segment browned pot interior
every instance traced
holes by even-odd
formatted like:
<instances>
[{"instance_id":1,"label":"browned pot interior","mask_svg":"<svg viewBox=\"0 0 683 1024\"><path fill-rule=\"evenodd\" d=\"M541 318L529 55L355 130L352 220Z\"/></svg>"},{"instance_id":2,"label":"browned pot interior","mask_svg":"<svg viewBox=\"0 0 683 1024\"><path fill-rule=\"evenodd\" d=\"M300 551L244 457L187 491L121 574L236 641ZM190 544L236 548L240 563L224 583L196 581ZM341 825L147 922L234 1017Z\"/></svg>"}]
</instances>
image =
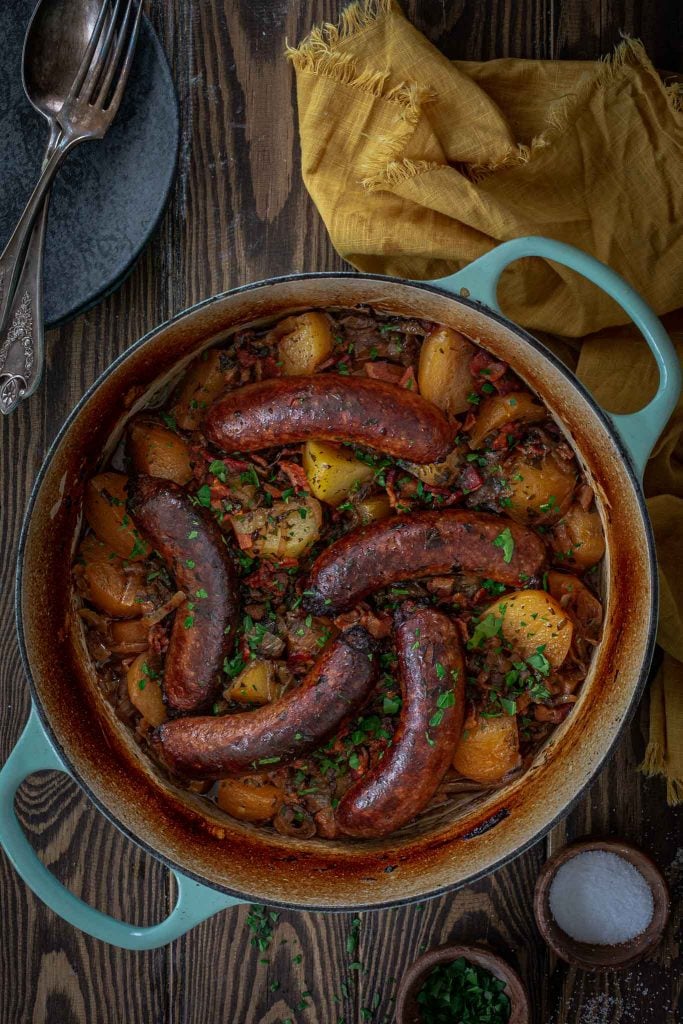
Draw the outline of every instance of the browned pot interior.
<instances>
[{"instance_id":1,"label":"browned pot interior","mask_svg":"<svg viewBox=\"0 0 683 1024\"><path fill-rule=\"evenodd\" d=\"M199 879L233 893L269 903L334 909L379 905L424 897L477 878L523 850L564 814L604 760L634 704L651 653L655 598L651 540L638 490L627 469L623 454L601 415L554 359L541 353L522 331L470 303L431 289L387 279L348 275L312 275L263 283L217 297L162 326L113 365L77 409L52 451L36 490L21 554L19 606L20 632L37 702L60 750L95 802L127 833L151 851ZM294 840L234 820L201 798L178 789L158 774L102 697L72 607L69 566L80 527L83 486L112 452L129 417L168 388L193 355L235 331L312 307L347 308L362 303L402 316L419 316L460 330L506 362L542 397L569 437L596 493L608 547L602 583L605 617L604 635L575 708L538 755L528 773L501 788L435 808L393 836L375 841Z\"/></svg>"}]
</instances>

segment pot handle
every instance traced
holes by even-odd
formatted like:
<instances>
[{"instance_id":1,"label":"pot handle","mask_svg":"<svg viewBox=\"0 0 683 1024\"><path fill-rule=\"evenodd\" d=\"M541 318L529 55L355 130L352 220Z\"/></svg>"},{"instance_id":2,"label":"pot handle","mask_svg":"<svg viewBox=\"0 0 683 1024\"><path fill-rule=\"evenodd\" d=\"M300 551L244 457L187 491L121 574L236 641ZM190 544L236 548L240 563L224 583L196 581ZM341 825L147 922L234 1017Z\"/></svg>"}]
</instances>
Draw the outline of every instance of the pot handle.
<instances>
[{"instance_id":1,"label":"pot handle","mask_svg":"<svg viewBox=\"0 0 683 1024\"><path fill-rule=\"evenodd\" d=\"M512 262L523 257L536 256L562 264L590 280L613 298L631 318L646 340L657 363L660 377L657 392L648 405L632 415L610 414L610 418L630 455L638 474L641 479L647 460L659 436L676 406L681 387L681 370L675 349L659 319L642 298L620 275L590 255L570 245L539 236L527 236L504 242L453 275L430 282L440 288L458 296L466 295L501 313L497 300L497 287L502 272Z\"/></svg>"},{"instance_id":2,"label":"pot handle","mask_svg":"<svg viewBox=\"0 0 683 1024\"><path fill-rule=\"evenodd\" d=\"M14 805L15 792L26 777L39 770L55 770L71 774L55 750L33 706L28 721L21 736L0 773L0 843L19 875L34 893L60 917L82 931L112 945L137 951L153 949L166 945L218 911L244 902L205 886L172 869L178 888L176 904L168 917L157 925L141 927L117 920L93 908L68 891L42 863L31 846L16 816Z\"/></svg>"}]
</instances>

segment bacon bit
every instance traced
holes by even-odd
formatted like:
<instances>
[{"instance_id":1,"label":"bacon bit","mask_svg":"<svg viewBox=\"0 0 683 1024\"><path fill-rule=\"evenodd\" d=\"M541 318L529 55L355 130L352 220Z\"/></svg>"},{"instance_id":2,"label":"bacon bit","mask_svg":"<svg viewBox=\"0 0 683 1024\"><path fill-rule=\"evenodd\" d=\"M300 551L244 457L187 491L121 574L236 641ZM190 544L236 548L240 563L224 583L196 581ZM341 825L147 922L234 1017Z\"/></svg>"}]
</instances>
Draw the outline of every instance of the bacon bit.
<instances>
[{"instance_id":1,"label":"bacon bit","mask_svg":"<svg viewBox=\"0 0 683 1024\"><path fill-rule=\"evenodd\" d=\"M494 383L504 376L508 370L507 364L500 362L493 361L489 355L482 351L478 351L470 362L470 371L473 377L482 377L492 383Z\"/></svg>"},{"instance_id":2,"label":"bacon bit","mask_svg":"<svg viewBox=\"0 0 683 1024\"><path fill-rule=\"evenodd\" d=\"M389 636L392 630L392 617L386 613L374 613L368 609L362 611L360 617L360 623L374 639L383 639Z\"/></svg>"},{"instance_id":3,"label":"bacon bit","mask_svg":"<svg viewBox=\"0 0 683 1024\"><path fill-rule=\"evenodd\" d=\"M450 597L453 593L455 586L455 581L453 577L445 576L437 576L430 579L426 582L426 587L429 592L440 597Z\"/></svg>"},{"instance_id":4,"label":"bacon bit","mask_svg":"<svg viewBox=\"0 0 683 1024\"><path fill-rule=\"evenodd\" d=\"M476 416L473 411L469 411L466 415L465 419L462 426L462 431L465 433L469 433L476 422Z\"/></svg>"},{"instance_id":5,"label":"bacon bit","mask_svg":"<svg viewBox=\"0 0 683 1024\"><path fill-rule=\"evenodd\" d=\"M152 627L149 633L149 646L152 652L159 655L165 652L168 647L169 641L168 635L165 627L160 622Z\"/></svg>"},{"instance_id":6,"label":"bacon bit","mask_svg":"<svg viewBox=\"0 0 683 1024\"><path fill-rule=\"evenodd\" d=\"M316 657L311 653L300 651L290 655L287 660L287 667L295 676L299 676L305 672L313 665Z\"/></svg>"},{"instance_id":7,"label":"bacon bit","mask_svg":"<svg viewBox=\"0 0 683 1024\"><path fill-rule=\"evenodd\" d=\"M263 359L260 364L261 370L261 379L269 379L277 377L281 375L281 368L275 358L271 354Z\"/></svg>"},{"instance_id":8,"label":"bacon bit","mask_svg":"<svg viewBox=\"0 0 683 1024\"><path fill-rule=\"evenodd\" d=\"M594 499L594 493L592 488L586 484L581 485L576 493L576 499L578 503L584 511L588 511Z\"/></svg>"},{"instance_id":9,"label":"bacon bit","mask_svg":"<svg viewBox=\"0 0 683 1024\"><path fill-rule=\"evenodd\" d=\"M393 485L388 481L385 488L392 508L396 508L399 503L402 503Z\"/></svg>"},{"instance_id":10,"label":"bacon bit","mask_svg":"<svg viewBox=\"0 0 683 1024\"><path fill-rule=\"evenodd\" d=\"M398 383L402 387L417 393L418 389L417 380L413 366L412 365L406 368Z\"/></svg>"},{"instance_id":11,"label":"bacon bit","mask_svg":"<svg viewBox=\"0 0 683 1024\"><path fill-rule=\"evenodd\" d=\"M234 530L233 533L234 537L237 541L239 546L242 550L248 550L252 548L254 544L251 534ZM240 518L238 517L230 517L233 518Z\"/></svg>"},{"instance_id":12,"label":"bacon bit","mask_svg":"<svg viewBox=\"0 0 683 1024\"><path fill-rule=\"evenodd\" d=\"M474 465L470 464L462 471L458 482L463 491L472 492L480 488L484 483L483 479Z\"/></svg>"},{"instance_id":13,"label":"bacon bit","mask_svg":"<svg viewBox=\"0 0 683 1024\"><path fill-rule=\"evenodd\" d=\"M330 368L332 366L338 361L339 355L333 354L317 366L316 371L317 372L323 371Z\"/></svg>"},{"instance_id":14,"label":"bacon bit","mask_svg":"<svg viewBox=\"0 0 683 1024\"><path fill-rule=\"evenodd\" d=\"M287 575L283 572L279 571L279 567L273 563L263 561L257 570L245 577L244 582L246 586L252 590L261 591L270 591L274 590L284 593L288 579ZM287 562L294 561L288 559ZM297 564L295 560L293 564Z\"/></svg>"},{"instance_id":15,"label":"bacon bit","mask_svg":"<svg viewBox=\"0 0 683 1024\"><path fill-rule=\"evenodd\" d=\"M279 469L285 473L293 487L297 490L302 490L308 492L309 488L308 479L302 467L295 463L287 461L280 461L278 464Z\"/></svg>"},{"instance_id":16,"label":"bacon bit","mask_svg":"<svg viewBox=\"0 0 683 1024\"><path fill-rule=\"evenodd\" d=\"M385 361L376 361L374 362L366 362L364 366L365 373L368 377L400 385L405 375L404 367Z\"/></svg>"},{"instance_id":17,"label":"bacon bit","mask_svg":"<svg viewBox=\"0 0 683 1024\"><path fill-rule=\"evenodd\" d=\"M259 357L249 352L246 347L240 347L236 349L236 358L240 365L244 367L252 367L259 361Z\"/></svg>"},{"instance_id":18,"label":"bacon bit","mask_svg":"<svg viewBox=\"0 0 683 1024\"><path fill-rule=\"evenodd\" d=\"M340 630L344 630L358 623L360 619L360 612L357 608L336 617L333 620L334 625Z\"/></svg>"},{"instance_id":19,"label":"bacon bit","mask_svg":"<svg viewBox=\"0 0 683 1024\"><path fill-rule=\"evenodd\" d=\"M275 498L281 498L283 492L282 489L276 487L268 483L262 483L261 487L264 491L270 495Z\"/></svg>"},{"instance_id":20,"label":"bacon bit","mask_svg":"<svg viewBox=\"0 0 683 1024\"><path fill-rule=\"evenodd\" d=\"M250 463L247 461L224 456L218 461L222 461L228 470L232 472L239 472L248 471L250 468ZM207 462L213 462L214 460L212 453L204 452L204 456Z\"/></svg>"}]
</instances>

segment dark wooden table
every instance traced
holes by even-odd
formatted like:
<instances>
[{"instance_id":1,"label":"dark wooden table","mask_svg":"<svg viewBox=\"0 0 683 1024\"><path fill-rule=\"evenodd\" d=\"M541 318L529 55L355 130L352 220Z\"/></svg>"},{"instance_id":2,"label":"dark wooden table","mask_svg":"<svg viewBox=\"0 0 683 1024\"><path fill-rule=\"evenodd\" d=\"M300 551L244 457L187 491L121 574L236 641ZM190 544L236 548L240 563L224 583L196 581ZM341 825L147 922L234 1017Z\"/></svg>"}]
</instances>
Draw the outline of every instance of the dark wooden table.
<instances>
[{"instance_id":1,"label":"dark wooden table","mask_svg":"<svg viewBox=\"0 0 683 1024\"><path fill-rule=\"evenodd\" d=\"M620 835L649 849L680 893L683 876L680 817L666 806L663 784L637 774L647 735L646 701L610 764L565 823L512 864L467 889L421 905L362 915L359 950L350 956L345 947L353 915L281 913L268 954L251 947L246 907L224 912L165 949L138 955L108 947L73 930L36 900L0 854L0 1021L5 1024L276 1024L289 1018L302 1024L392 1020L395 981L423 948L450 940L484 940L504 953L520 970L531 992L534 1024L674 1024L682 983L675 920L656 956L624 974L590 975L568 968L550 957L536 930L530 903L535 877L549 851L584 833ZM3 576L0 589L0 760L7 757L26 719L29 702L15 638L12 599L17 540L26 499L47 446L81 394L116 355L152 326L207 296L242 283L285 272L342 268L300 179L292 71L282 55L285 37L297 40L316 22L337 17L343 0L151 0L151 14L172 65L181 108L182 140L177 181L164 223L125 285L100 306L48 337L47 383L20 412L1 424ZM610 51L622 30L641 38L658 68L681 69L679 4L673 0L407 0L409 16L451 57L481 59L506 56L589 59ZM120 835L62 775L42 773L23 785L17 804L41 858L70 889L102 910L147 925L163 918L174 898L167 872ZM364 964L361 972L348 969L352 959Z\"/></svg>"}]
</instances>

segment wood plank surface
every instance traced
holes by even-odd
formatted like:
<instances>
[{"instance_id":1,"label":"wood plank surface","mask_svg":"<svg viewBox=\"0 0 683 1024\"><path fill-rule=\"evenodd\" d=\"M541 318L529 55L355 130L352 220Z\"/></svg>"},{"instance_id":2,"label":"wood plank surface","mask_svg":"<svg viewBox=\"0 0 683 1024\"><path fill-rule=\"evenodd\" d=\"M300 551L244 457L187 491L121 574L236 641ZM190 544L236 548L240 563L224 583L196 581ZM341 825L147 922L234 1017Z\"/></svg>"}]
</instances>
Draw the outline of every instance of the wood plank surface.
<instances>
[{"instance_id":1,"label":"wood plank surface","mask_svg":"<svg viewBox=\"0 0 683 1024\"><path fill-rule=\"evenodd\" d=\"M673 890L680 896L683 880L680 818L666 806L662 784L636 774L646 738L647 711L644 705L607 768L561 826L512 864L467 889L418 906L361 915L357 952L346 951L354 915L280 913L268 952L252 947L246 907L224 912L165 949L139 955L107 947L65 925L32 896L0 853L0 1024L278 1024L289 1019L306 1024L392 1020L396 981L421 949L452 939L489 942L519 968L531 991L534 1024L674 1024L681 994L680 908L657 955L631 971L597 976L571 970L550 957L536 930L530 905L534 880L547 852L584 833L621 835L646 847L667 871ZM285 38L296 40L321 19L334 20L344 5L340 0L151 0L149 11L170 60L180 103L182 135L177 181L162 225L124 287L94 309L48 336L47 383L13 417L0 423L3 561L0 570L0 761L7 757L27 717L28 697L15 638L12 599L18 534L27 497L46 448L77 399L112 359L148 329L190 304L226 288L284 272L342 268L300 179L293 76L282 54ZM681 7L677 0L404 0L407 14L449 57L480 59L507 56L586 59L599 57L619 42L621 31L641 37L657 67L681 70ZM174 898L167 872L103 820L73 782L53 773L40 773L22 786L18 800L19 813L42 859L71 890L100 909L145 924L162 919Z\"/></svg>"}]
</instances>

